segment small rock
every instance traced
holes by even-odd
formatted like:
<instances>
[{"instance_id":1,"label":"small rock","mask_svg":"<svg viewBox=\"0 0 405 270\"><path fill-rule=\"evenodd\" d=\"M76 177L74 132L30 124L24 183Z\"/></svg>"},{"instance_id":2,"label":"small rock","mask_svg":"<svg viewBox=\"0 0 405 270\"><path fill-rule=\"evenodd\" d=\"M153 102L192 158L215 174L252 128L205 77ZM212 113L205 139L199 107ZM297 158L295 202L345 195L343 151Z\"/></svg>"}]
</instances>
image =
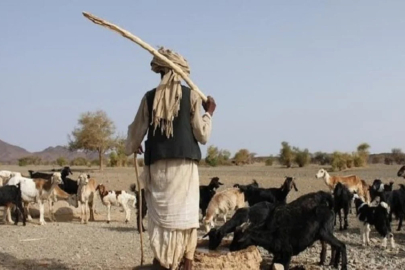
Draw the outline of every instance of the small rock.
<instances>
[{"instance_id":1,"label":"small rock","mask_svg":"<svg viewBox=\"0 0 405 270\"><path fill-rule=\"evenodd\" d=\"M284 269L283 265L279 264L274 264L272 270L284 270Z\"/></svg>"}]
</instances>

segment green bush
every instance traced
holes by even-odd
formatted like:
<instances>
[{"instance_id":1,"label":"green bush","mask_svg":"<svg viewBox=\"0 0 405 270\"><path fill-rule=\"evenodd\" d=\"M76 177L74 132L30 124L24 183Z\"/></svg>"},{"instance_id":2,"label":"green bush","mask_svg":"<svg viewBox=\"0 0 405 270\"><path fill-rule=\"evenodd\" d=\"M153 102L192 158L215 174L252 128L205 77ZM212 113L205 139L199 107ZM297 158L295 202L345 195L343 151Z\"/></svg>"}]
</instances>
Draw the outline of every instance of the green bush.
<instances>
[{"instance_id":1,"label":"green bush","mask_svg":"<svg viewBox=\"0 0 405 270\"><path fill-rule=\"evenodd\" d=\"M292 166L294 159L294 153L291 147L288 143L284 141L281 143L282 147L280 150L279 159L280 164L281 164L289 168Z\"/></svg>"},{"instance_id":2,"label":"green bush","mask_svg":"<svg viewBox=\"0 0 405 270\"><path fill-rule=\"evenodd\" d=\"M274 162L275 158L272 156L268 157L265 161L265 165L268 166L272 166Z\"/></svg>"},{"instance_id":3,"label":"green bush","mask_svg":"<svg viewBox=\"0 0 405 270\"><path fill-rule=\"evenodd\" d=\"M60 157L56 159L56 163L60 166L64 166L69 163L67 161L64 157Z\"/></svg>"},{"instance_id":4,"label":"green bush","mask_svg":"<svg viewBox=\"0 0 405 270\"><path fill-rule=\"evenodd\" d=\"M294 153L295 159L294 157L295 164L296 162L299 167L303 167L309 164L311 159L310 154L308 150L308 149L301 150L298 148L294 148Z\"/></svg>"}]
</instances>

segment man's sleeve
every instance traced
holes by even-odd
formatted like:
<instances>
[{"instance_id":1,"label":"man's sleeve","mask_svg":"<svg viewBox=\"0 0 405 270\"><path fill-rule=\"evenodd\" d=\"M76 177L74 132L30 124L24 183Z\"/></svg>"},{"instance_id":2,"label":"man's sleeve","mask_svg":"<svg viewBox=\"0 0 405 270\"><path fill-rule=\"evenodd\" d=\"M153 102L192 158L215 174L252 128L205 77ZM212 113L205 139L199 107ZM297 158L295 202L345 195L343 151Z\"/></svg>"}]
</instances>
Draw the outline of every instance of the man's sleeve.
<instances>
[{"instance_id":1,"label":"man's sleeve","mask_svg":"<svg viewBox=\"0 0 405 270\"><path fill-rule=\"evenodd\" d=\"M211 134L212 124L212 119L210 114L206 112L201 116L202 99L195 91L191 91L190 97L191 107L192 112L191 113L191 123L193 128L193 132L194 136L197 140L199 142L204 145L206 144Z\"/></svg>"},{"instance_id":2,"label":"man's sleeve","mask_svg":"<svg viewBox=\"0 0 405 270\"><path fill-rule=\"evenodd\" d=\"M148 106L146 100L146 94L141 101L138 111L133 121L128 127L127 137L126 141L125 150L125 154L128 156L138 151L138 148L141 144L146 133L148 129L149 123L149 115Z\"/></svg>"}]
</instances>

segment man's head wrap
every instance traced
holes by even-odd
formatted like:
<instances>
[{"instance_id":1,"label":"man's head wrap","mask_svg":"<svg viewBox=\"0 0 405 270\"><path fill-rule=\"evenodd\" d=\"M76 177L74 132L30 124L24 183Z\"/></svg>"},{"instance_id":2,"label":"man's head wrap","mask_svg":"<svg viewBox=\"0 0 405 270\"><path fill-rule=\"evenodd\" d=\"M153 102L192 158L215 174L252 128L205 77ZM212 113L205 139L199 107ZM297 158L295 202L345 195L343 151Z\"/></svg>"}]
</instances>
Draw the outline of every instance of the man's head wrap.
<instances>
[{"instance_id":1,"label":"man's head wrap","mask_svg":"<svg viewBox=\"0 0 405 270\"><path fill-rule=\"evenodd\" d=\"M178 116L178 112L180 108L180 102L182 95L181 76L172 70L167 64L156 57L154 57L151 62L152 70L158 73L163 72L164 76L162 78L160 83L156 89L155 95L153 103L152 116L151 124L154 124L154 133L160 124L162 134L164 131L168 138L173 135L173 119ZM186 59L185 59L180 55L168 49L161 47L158 52L180 67L185 74L190 74L190 69Z\"/></svg>"}]
</instances>

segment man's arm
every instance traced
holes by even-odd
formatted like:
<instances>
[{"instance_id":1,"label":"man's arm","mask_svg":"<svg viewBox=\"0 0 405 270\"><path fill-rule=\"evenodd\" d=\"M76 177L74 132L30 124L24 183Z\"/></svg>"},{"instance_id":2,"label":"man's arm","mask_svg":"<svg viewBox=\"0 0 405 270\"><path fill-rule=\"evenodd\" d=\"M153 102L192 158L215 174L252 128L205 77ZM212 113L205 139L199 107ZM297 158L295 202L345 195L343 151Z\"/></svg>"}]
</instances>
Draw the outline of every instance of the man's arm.
<instances>
[{"instance_id":1,"label":"man's arm","mask_svg":"<svg viewBox=\"0 0 405 270\"><path fill-rule=\"evenodd\" d=\"M206 144L211 134L212 126L212 115L215 108L215 103L210 96L210 102L213 102L214 106L211 105L209 109L207 105L204 106L206 111L202 116L200 112L202 105L202 100L198 94L194 91L191 91L190 98L192 110L191 125L192 123L194 137L202 144Z\"/></svg>"},{"instance_id":2,"label":"man's arm","mask_svg":"<svg viewBox=\"0 0 405 270\"><path fill-rule=\"evenodd\" d=\"M148 129L149 123L149 113L146 98L146 94L142 99L136 115L133 122L128 126L127 138L125 148L125 154L128 156L134 153L138 153L138 150L141 145L143 139Z\"/></svg>"}]
</instances>

